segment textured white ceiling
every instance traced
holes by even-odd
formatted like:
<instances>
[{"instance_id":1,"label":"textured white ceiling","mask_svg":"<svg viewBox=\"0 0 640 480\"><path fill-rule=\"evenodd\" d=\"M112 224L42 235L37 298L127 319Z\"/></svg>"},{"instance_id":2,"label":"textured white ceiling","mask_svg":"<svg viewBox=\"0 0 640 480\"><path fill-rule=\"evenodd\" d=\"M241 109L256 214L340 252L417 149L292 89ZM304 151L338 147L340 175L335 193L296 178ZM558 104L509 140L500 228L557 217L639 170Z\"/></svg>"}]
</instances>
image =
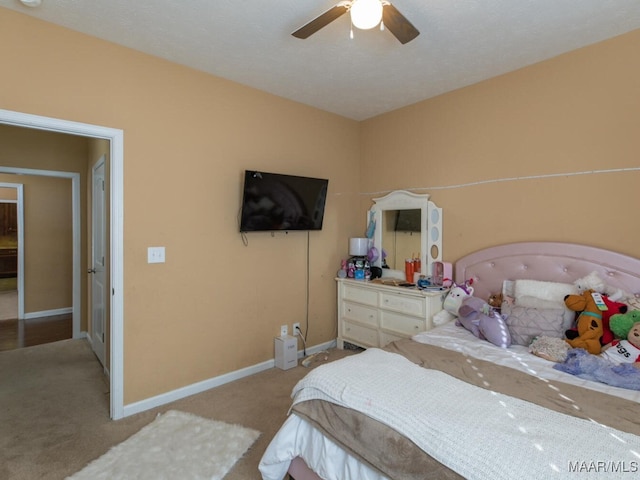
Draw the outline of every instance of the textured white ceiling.
<instances>
[{"instance_id":1,"label":"textured white ceiling","mask_svg":"<svg viewBox=\"0 0 640 480\"><path fill-rule=\"evenodd\" d=\"M355 39L349 39L350 23L348 13L304 41L293 37L290 33L336 4L337 0L44 0L39 8L27 8L17 0L0 0L0 6L14 10L249 86L350 118L361 120L517 69L580 47L640 28L640 0L394 0L393 4L422 34L403 46L386 30L355 31Z\"/></svg>"}]
</instances>

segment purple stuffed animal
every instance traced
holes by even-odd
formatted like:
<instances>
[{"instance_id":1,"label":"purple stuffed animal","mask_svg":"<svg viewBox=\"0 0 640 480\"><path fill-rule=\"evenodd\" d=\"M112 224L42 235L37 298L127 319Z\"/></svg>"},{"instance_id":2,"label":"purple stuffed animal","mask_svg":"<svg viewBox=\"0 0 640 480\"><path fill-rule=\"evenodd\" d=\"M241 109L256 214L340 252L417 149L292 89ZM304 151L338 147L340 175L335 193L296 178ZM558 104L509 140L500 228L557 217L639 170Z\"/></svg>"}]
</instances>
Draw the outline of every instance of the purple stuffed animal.
<instances>
[{"instance_id":1,"label":"purple stuffed animal","mask_svg":"<svg viewBox=\"0 0 640 480\"><path fill-rule=\"evenodd\" d=\"M497 346L503 348L508 348L511 344L511 339L509 331L503 317L492 307L482 300L477 297L469 296L464 298L458 312L457 324L464 327L480 339L484 339Z\"/></svg>"}]
</instances>

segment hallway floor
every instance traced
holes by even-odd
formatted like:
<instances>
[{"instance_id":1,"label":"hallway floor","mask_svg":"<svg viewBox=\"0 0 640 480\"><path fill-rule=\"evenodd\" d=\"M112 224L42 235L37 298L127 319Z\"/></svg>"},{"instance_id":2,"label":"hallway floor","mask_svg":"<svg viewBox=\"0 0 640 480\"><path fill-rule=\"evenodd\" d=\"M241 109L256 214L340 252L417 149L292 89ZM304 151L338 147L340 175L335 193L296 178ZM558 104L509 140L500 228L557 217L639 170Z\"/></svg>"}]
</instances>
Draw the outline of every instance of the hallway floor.
<instances>
[{"instance_id":1,"label":"hallway floor","mask_svg":"<svg viewBox=\"0 0 640 480\"><path fill-rule=\"evenodd\" d=\"M49 343L72 338L72 315L69 314L23 320L13 319L0 320L0 351L10 350Z\"/></svg>"}]
</instances>

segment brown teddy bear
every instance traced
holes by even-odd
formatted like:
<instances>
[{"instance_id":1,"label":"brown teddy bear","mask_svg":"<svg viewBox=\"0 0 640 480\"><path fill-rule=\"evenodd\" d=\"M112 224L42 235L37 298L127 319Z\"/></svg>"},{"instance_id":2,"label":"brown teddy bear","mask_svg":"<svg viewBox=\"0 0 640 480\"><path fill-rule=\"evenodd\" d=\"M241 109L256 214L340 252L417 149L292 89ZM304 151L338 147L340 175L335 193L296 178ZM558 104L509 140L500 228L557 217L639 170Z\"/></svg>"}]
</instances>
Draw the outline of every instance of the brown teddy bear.
<instances>
[{"instance_id":1,"label":"brown teddy bear","mask_svg":"<svg viewBox=\"0 0 640 480\"><path fill-rule=\"evenodd\" d=\"M487 303L492 307L497 310L500 311L503 299L503 294L501 293L497 293L499 294L494 294L490 295L490 296Z\"/></svg>"},{"instance_id":2,"label":"brown teddy bear","mask_svg":"<svg viewBox=\"0 0 640 480\"><path fill-rule=\"evenodd\" d=\"M577 324L578 336L572 339L567 338L565 341L574 348L582 348L595 355L600 354L602 346L600 342L603 335L603 328L602 313L598 307L592 295L593 290L586 290L582 294L565 296L564 300L566 307L573 311L580 312L576 322Z\"/></svg>"}]
</instances>

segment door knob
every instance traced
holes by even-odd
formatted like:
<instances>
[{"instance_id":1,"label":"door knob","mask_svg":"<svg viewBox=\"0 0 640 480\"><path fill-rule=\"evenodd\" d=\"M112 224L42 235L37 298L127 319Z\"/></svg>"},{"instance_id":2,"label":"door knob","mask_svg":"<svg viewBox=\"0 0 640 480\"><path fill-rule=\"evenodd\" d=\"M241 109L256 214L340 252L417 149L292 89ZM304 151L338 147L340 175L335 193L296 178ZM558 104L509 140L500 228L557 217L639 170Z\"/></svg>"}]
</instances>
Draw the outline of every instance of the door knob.
<instances>
[{"instance_id":1,"label":"door knob","mask_svg":"<svg viewBox=\"0 0 640 480\"><path fill-rule=\"evenodd\" d=\"M91 269L88 269L88 273L94 273L97 271L93 268L89 268Z\"/></svg>"}]
</instances>

